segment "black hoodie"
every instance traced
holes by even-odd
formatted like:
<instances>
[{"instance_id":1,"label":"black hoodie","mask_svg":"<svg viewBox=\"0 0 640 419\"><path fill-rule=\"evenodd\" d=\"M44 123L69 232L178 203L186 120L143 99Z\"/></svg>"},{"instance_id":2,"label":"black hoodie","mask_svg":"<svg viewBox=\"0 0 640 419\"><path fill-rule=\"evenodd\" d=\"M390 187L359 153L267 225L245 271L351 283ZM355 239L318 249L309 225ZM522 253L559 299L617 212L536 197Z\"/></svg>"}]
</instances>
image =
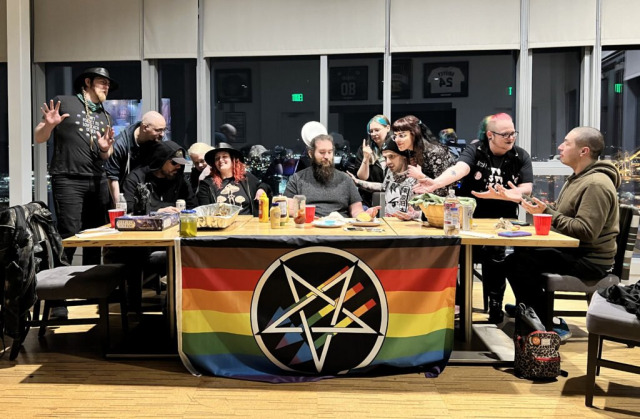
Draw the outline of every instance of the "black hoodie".
<instances>
[{"instance_id":1,"label":"black hoodie","mask_svg":"<svg viewBox=\"0 0 640 419\"><path fill-rule=\"evenodd\" d=\"M159 178L154 174L163 167L166 161L171 160L182 162L187 162L183 159L187 152L177 144L171 141L165 141L154 144L149 161L149 165L133 170L126 178L123 187L123 192L127 201L128 211L133 211L135 188L139 183L147 184L150 192L150 211L156 211L161 208L175 206L177 200L181 199L185 200L187 208L193 208L197 206L197 200L189 184L184 177L184 164L173 179Z\"/></svg>"}]
</instances>

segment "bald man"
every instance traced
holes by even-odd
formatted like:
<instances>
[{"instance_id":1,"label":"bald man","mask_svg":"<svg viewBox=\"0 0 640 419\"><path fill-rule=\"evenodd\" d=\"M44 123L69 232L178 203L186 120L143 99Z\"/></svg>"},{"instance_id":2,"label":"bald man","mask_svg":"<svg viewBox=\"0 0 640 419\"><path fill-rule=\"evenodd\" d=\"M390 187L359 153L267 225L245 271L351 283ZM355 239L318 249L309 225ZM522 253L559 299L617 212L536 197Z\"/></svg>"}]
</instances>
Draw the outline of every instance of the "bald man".
<instances>
[{"instance_id":1,"label":"bald man","mask_svg":"<svg viewBox=\"0 0 640 419\"><path fill-rule=\"evenodd\" d=\"M166 122L163 116L159 113L155 111L149 111L143 115L142 120L129 126L116 137L113 147L113 153L106 162L105 169L108 178L110 194L114 203L116 203L118 199L120 191L120 185L128 173L144 164L149 154L146 149L148 145L161 141L166 130Z\"/></svg>"}]
</instances>

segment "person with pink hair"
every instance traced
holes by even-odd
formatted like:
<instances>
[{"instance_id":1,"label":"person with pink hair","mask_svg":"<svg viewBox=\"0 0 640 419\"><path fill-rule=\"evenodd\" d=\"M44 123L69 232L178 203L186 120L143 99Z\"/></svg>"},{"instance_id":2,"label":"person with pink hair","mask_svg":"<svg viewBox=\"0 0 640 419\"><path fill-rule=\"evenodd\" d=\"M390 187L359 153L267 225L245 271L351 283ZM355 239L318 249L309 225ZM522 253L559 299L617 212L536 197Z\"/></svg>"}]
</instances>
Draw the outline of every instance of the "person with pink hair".
<instances>
[{"instance_id":1,"label":"person with pink hair","mask_svg":"<svg viewBox=\"0 0 640 419\"><path fill-rule=\"evenodd\" d=\"M432 192L461 180L461 186L456 194L460 196L473 196L478 198L474 218L518 218L518 205L522 199L522 194L531 195L533 183L533 173L530 155L523 149L515 145L518 135L511 117L505 113L499 113L484 118L479 126L478 139L467 146L456 163L435 179L429 178L420 179L420 184L413 188L416 193ZM489 294L489 322L498 323L503 321L502 303L506 282L504 271L501 265L505 257L505 247L485 246L479 250L482 267L483 283Z\"/></svg>"}]
</instances>

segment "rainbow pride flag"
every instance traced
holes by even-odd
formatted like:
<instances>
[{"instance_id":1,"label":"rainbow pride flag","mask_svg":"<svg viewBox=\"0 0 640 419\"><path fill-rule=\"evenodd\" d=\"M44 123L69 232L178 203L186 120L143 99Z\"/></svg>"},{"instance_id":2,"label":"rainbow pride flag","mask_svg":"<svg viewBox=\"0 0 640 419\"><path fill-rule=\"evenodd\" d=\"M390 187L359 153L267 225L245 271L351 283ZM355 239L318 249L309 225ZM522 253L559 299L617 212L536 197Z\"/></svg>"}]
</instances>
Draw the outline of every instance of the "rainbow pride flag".
<instances>
[{"instance_id":1,"label":"rainbow pride flag","mask_svg":"<svg viewBox=\"0 0 640 419\"><path fill-rule=\"evenodd\" d=\"M181 240L176 261L178 267L176 281L179 351L184 364L192 373L271 382L298 382L345 375L380 375L421 372L436 376L444 369L453 349L454 303L460 245L459 238L443 237L353 237L347 238L310 236L198 238Z\"/></svg>"}]
</instances>

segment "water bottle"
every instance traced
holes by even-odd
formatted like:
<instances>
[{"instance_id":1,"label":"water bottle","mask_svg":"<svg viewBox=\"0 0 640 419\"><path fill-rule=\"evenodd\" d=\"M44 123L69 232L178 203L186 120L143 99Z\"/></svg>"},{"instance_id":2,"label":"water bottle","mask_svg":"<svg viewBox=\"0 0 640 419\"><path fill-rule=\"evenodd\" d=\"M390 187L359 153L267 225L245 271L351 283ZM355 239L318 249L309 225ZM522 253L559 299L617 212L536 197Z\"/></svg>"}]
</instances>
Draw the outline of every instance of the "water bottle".
<instances>
[{"instance_id":1,"label":"water bottle","mask_svg":"<svg viewBox=\"0 0 640 419\"><path fill-rule=\"evenodd\" d=\"M456 196L454 190L450 189L444 203L444 234L447 236L458 235L460 230L460 202Z\"/></svg>"},{"instance_id":2,"label":"water bottle","mask_svg":"<svg viewBox=\"0 0 640 419\"><path fill-rule=\"evenodd\" d=\"M116 209L119 209L124 211L124 214L128 213L127 212L127 202L125 198L123 193L120 193L119 196L118 201L116 205Z\"/></svg>"}]
</instances>

